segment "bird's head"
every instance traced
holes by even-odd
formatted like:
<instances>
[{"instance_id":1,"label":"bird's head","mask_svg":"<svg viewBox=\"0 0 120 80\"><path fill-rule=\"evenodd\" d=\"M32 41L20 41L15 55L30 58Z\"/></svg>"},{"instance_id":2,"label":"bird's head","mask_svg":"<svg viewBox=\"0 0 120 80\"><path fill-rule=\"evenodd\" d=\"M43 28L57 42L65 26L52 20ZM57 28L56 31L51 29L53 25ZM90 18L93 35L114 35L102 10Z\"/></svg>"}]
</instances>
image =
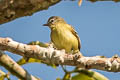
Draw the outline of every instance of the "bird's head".
<instances>
[{"instance_id":1,"label":"bird's head","mask_svg":"<svg viewBox=\"0 0 120 80\"><path fill-rule=\"evenodd\" d=\"M46 24L43 24L43 26L49 26L50 28L53 27L58 24L65 23L66 23L63 18L62 18L58 16L53 16L49 18Z\"/></svg>"}]
</instances>

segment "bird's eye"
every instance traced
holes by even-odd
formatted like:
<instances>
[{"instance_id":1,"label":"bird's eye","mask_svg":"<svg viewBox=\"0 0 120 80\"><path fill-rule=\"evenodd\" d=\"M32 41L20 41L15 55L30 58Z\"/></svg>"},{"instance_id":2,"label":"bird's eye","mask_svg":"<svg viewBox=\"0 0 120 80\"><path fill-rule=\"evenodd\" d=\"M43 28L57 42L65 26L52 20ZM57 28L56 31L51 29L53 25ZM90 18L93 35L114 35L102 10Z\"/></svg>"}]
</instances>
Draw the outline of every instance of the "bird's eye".
<instances>
[{"instance_id":1,"label":"bird's eye","mask_svg":"<svg viewBox=\"0 0 120 80\"><path fill-rule=\"evenodd\" d=\"M54 21L54 19L52 19L51 18L50 23L53 23Z\"/></svg>"}]
</instances>

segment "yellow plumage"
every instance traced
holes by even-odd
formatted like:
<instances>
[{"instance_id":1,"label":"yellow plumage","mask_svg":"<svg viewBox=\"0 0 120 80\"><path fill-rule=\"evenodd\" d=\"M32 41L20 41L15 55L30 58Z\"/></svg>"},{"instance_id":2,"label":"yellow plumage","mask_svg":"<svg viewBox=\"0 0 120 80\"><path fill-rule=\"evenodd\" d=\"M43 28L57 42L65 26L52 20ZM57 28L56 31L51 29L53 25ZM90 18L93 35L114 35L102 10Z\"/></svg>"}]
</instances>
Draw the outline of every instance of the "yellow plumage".
<instances>
[{"instance_id":1,"label":"yellow plumage","mask_svg":"<svg viewBox=\"0 0 120 80\"><path fill-rule=\"evenodd\" d=\"M77 34L71 25L67 24L64 20L64 19L57 16L52 16L54 17L50 17L47 23L46 25L45 23L45 26L49 26L51 30L51 40L55 46L56 48L60 50L65 49L65 50L67 53L71 53L71 52L75 53L79 51L80 51L80 46L81 48L80 44L80 40Z\"/></svg>"}]
</instances>

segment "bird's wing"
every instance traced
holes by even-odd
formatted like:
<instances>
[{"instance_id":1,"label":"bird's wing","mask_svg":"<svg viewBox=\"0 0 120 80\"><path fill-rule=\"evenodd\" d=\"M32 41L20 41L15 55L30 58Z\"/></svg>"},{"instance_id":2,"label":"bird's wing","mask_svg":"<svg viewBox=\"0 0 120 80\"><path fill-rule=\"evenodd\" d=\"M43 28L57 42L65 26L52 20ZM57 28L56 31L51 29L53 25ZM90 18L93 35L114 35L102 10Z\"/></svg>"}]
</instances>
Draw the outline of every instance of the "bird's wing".
<instances>
[{"instance_id":1,"label":"bird's wing","mask_svg":"<svg viewBox=\"0 0 120 80\"><path fill-rule=\"evenodd\" d=\"M78 46L79 52L81 47L81 42L79 37L77 33L74 28L70 25L69 24L69 28L72 33L78 40Z\"/></svg>"}]
</instances>

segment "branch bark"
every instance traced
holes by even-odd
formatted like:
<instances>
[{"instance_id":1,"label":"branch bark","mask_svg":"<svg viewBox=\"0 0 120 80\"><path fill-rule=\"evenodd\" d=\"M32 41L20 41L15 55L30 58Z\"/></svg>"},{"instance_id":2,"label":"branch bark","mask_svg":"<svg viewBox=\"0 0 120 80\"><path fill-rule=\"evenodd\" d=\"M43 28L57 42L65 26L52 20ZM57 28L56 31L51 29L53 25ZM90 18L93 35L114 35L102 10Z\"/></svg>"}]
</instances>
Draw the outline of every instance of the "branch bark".
<instances>
[{"instance_id":1,"label":"branch bark","mask_svg":"<svg viewBox=\"0 0 120 80\"><path fill-rule=\"evenodd\" d=\"M12 40L13 39L7 38L0 38L0 50L3 50L11 52L22 56L34 58L39 59L46 63L50 64L54 63L55 64L59 64L72 66L76 66L81 68L90 69L95 69L107 71L112 72L120 72L120 58L116 56L115 56L111 58L104 58L96 56L91 57L87 57L81 56L78 54L73 55L71 54L66 54L63 50L59 51L61 50L56 50L52 48L44 48L37 45L29 45L17 42Z\"/></svg>"},{"instance_id":2,"label":"branch bark","mask_svg":"<svg viewBox=\"0 0 120 80\"><path fill-rule=\"evenodd\" d=\"M13 60L7 55L5 54L1 51L0 52L0 65L4 66L7 70L8 70L14 75L23 80L40 80L35 77L31 75L25 70L20 66Z\"/></svg>"},{"instance_id":3,"label":"branch bark","mask_svg":"<svg viewBox=\"0 0 120 80\"><path fill-rule=\"evenodd\" d=\"M0 24L6 23L18 18L26 16L30 16L34 13L40 11L48 9L49 7L63 0L0 0ZM120 2L120 0L86 0L89 1L93 2L100 1L109 1ZM82 0L80 0L78 4L81 5L82 1L81 3ZM74 0L70 0L68 1L72 1Z\"/></svg>"},{"instance_id":4,"label":"branch bark","mask_svg":"<svg viewBox=\"0 0 120 80\"><path fill-rule=\"evenodd\" d=\"M61 1L62 0L0 0L0 24L2 24L13 20L17 18L25 16L29 16L38 11L46 10L47 9L51 6Z\"/></svg>"}]
</instances>

